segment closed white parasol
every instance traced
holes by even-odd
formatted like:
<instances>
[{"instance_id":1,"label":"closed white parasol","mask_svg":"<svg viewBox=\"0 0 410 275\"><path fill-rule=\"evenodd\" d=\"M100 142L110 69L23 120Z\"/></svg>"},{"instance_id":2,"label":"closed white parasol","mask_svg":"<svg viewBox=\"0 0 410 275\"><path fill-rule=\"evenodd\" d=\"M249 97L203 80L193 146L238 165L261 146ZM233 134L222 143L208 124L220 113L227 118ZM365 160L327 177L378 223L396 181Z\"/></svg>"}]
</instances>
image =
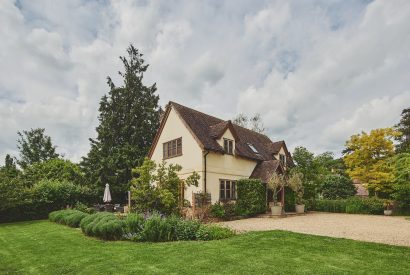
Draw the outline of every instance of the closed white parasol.
<instances>
[{"instance_id":1,"label":"closed white parasol","mask_svg":"<svg viewBox=\"0 0 410 275\"><path fill-rule=\"evenodd\" d=\"M109 184L106 184L104 193L103 200L106 203L111 202L112 198L111 200L110 188L109 190Z\"/></svg>"}]
</instances>

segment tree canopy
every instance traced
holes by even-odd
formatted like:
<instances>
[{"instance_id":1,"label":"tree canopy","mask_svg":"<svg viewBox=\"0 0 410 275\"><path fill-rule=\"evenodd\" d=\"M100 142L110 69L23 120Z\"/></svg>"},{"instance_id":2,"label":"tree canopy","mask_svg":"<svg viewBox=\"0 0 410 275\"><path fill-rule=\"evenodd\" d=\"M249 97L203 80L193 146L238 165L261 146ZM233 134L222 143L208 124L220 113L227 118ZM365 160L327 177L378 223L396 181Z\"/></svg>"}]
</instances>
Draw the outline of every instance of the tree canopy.
<instances>
[{"instance_id":1,"label":"tree canopy","mask_svg":"<svg viewBox=\"0 0 410 275\"><path fill-rule=\"evenodd\" d=\"M240 113L231 121L235 124L254 131L260 133L265 133L266 130L260 114L258 113L250 117L242 113Z\"/></svg>"},{"instance_id":2,"label":"tree canopy","mask_svg":"<svg viewBox=\"0 0 410 275\"><path fill-rule=\"evenodd\" d=\"M158 105L159 97L156 93L156 84L145 86L143 82L143 77L148 68L141 53L131 44L127 49L128 57L120 57L124 67L124 71L119 73L123 81L123 85L118 87L114 83L108 76L109 94L103 96L100 102L99 113L99 124L96 129L97 133L97 139L90 139L91 149L87 156L83 158L81 165L84 169L88 180L102 189L106 183L110 184L112 195L114 200L121 198L121 194L127 190L129 181L132 177L131 172L133 167L141 165L148 151L159 124L160 109Z\"/></svg>"},{"instance_id":3,"label":"tree canopy","mask_svg":"<svg viewBox=\"0 0 410 275\"><path fill-rule=\"evenodd\" d=\"M401 134L399 132L391 128L383 128L379 129L371 130L370 133L362 132L361 134L353 135L346 143L346 148L344 151L344 161L347 168L348 175L353 179L357 179L362 183L367 185L369 192L376 195L387 196L392 192L393 172L389 158L395 154L393 140Z\"/></svg>"},{"instance_id":4,"label":"tree canopy","mask_svg":"<svg viewBox=\"0 0 410 275\"><path fill-rule=\"evenodd\" d=\"M18 132L19 138L17 141L18 145L17 146L20 152L20 158L17 162L23 169L32 164L60 157L60 155L56 153L56 146L53 145L50 137L45 134L45 128L38 128L36 129L32 129L28 131Z\"/></svg>"},{"instance_id":5,"label":"tree canopy","mask_svg":"<svg viewBox=\"0 0 410 275\"><path fill-rule=\"evenodd\" d=\"M403 110L401 114L401 118L400 122L396 125L395 124L395 129L400 132L402 134L396 137L396 141L398 141L398 143L396 146L396 151L399 153L410 153L410 108L408 108Z\"/></svg>"}]
</instances>

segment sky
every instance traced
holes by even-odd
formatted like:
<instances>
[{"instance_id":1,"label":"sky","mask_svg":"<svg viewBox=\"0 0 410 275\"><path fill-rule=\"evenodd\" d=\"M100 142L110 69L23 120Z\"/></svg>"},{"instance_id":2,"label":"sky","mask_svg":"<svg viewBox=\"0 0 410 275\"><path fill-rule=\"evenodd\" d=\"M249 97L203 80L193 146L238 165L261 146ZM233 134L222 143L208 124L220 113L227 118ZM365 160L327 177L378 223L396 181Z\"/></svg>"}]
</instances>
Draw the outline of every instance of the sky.
<instances>
[{"instance_id":1,"label":"sky","mask_svg":"<svg viewBox=\"0 0 410 275\"><path fill-rule=\"evenodd\" d=\"M219 1L144 1L19 0L0 0L0 165L6 154L19 155L16 145L17 131L41 127L50 135L59 153L76 162L89 151L89 138L96 136L95 128L98 124L98 107L100 98L109 91L106 81L106 76L111 76L118 87L122 84L117 72L123 69L119 56L125 55L130 42L142 52L149 68L143 79L146 86L156 82L162 107L171 100L227 120L239 113L250 115L260 113L270 138L274 140L285 140L291 151L297 146L303 146L316 153L330 151L339 155L350 135L376 128L389 127L399 122L401 110L410 106L410 0L373 1L344 0L302 1Z\"/></svg>"}]
</instances>

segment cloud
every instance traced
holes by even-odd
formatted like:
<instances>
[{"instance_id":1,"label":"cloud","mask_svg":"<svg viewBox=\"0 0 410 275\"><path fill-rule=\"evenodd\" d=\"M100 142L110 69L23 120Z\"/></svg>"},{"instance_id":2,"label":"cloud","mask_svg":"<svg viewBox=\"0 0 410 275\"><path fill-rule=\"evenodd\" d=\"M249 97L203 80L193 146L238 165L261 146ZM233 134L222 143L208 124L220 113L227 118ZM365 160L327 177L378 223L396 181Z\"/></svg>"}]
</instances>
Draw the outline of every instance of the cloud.
<instances>
[{"instance_id":1,"label":"cloud","mask_svg":"<svg viewBox=\"0 0 410 275\"><path fill-rule=\"evenodd\" d=\"M363 129L391 126L398 121L401 110L409 102L410 44L410 4L406 1L288 1L210 1L206 2L176 1L58 1L7 1L0 2L0 68L4 73L0 74L0 124L2 128L0 143L0 160L8 153L16 154L16 131L43 126L67 158L77 161L89 150L88 138L95 136L99 100L107 91L106 78L109 74L117 85L122 84L117 72L123 68L118 56L125 55L125 49L131 42L140 49L150 66L144 80L148 86L156 81L162 104L173 100L229 120L237 113L260 113L272 139L285 139L290 147L302 145L317 152L328 150L340 152L346 139L352 134Z\"/></svg>"}]
</instances>

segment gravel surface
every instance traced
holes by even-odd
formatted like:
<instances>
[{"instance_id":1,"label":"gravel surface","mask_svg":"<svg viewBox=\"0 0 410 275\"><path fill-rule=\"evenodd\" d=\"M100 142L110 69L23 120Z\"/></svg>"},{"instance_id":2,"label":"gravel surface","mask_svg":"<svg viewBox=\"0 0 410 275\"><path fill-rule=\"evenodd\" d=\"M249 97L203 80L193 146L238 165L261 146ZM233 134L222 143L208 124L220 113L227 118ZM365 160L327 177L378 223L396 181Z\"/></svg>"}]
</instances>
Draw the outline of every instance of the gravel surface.
<instances>
[{"instance_id":1,"label":"gravel surface","mask_svg":"<svg viewBox=\"0 0 410 275\"><path fill-rule=\"evenodd\" d=\"M328 213L319 213L315 212L302 216L291 216L284 218L254 218L224 222L222 224L240 232L253 231L284 230L315 235L343 238L396 245L406 246L410 246L410 221L403 217L396 217L369 215L348 214Z\"/></svg>"}]
</instances>

